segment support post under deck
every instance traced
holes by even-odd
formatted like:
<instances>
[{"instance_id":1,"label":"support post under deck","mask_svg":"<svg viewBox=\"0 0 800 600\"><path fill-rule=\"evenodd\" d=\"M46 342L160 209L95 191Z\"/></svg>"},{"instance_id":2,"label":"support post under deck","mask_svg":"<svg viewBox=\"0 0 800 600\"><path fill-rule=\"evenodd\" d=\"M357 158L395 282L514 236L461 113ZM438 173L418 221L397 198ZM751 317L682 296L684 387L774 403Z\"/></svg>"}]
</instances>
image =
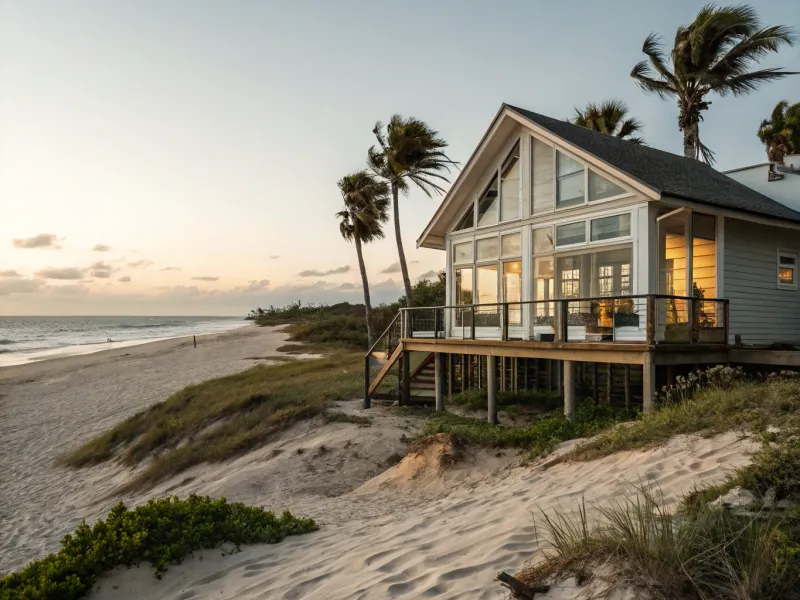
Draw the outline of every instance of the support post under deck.
<instances>
[{"instance_id":1,"label":"support post under deck","mask_svg":"<svg viewBox=\"0 0 800 600\"><path fill-rule=\"evenodd\" d=\"M563 375L564 397L564 414L570 421L574 421L575 417L576 402L575 389L575 363L572 361L563 361Z\"/></svg>"},{"instance_id":2,"label":"support post under deck","mask_svg":"<svg viewBox=\"0 0 800 600\"><path fill-rule=\"evenodd\" d=\"M498 387L497 383L497 357L493 356L487 356L487 385L488 407L488 421L493 424L498 424L497 392Z\"/></svg>"},{"instance_id":3,"label":"support post under deck","mask_svg":"<svg viewBox=\"0 0 800 600\"><path fill-rule=\"evenodd\" d=\"M410 404L411 391L410 380L411 371L410 358L411 353L408 351L403 351L402 360L402 381L401 400L400 405L405 406Z\"/></svg>"},{"instance_id":4,"label":"support post under deck","mask_svg":"<svg viewBox=\"0 0 800 600\"><path fill-rule=\"evenodd\" d=\"M645 352L643 358L643 374L642 378L643 386L643 411L652 411L654 403L656 390L656 365L654 360L654 356L652 352Z\"/></svg>"},{"instance_id":5,"label":"support post under deck","mask_svg":"<svg viewBox=\"0 0 800 600\"><path fill-rule=\"evenodd\" d=\"M435 397L436 411L444 411L444 387L443 366L444 354L440 353L434 353L434 377Z\"/></svg>"}]
</instances>

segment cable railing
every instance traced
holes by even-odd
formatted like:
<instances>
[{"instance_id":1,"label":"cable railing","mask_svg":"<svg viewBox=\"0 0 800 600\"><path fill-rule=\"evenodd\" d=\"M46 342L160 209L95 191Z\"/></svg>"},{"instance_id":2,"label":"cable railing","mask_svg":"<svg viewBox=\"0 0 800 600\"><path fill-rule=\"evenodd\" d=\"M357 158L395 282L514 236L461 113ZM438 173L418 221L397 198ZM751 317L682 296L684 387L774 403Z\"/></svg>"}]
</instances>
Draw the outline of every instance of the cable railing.
<instances>
[{"instance_id":1,"label":"cable railing","mask_svg":"<svg viewBox=\"0 0 800 600\"><path fill-rule=\"evenodd\" d=\"M519 340L562 342L634 342L652 344L676 343L701 344L728 344L729 301L725 299L710 299L669 295L651 294L649 295L615 296L449 306L407 308L400 311L400 334L402 338L445 338Z\"/></svg>"}]
</instances>

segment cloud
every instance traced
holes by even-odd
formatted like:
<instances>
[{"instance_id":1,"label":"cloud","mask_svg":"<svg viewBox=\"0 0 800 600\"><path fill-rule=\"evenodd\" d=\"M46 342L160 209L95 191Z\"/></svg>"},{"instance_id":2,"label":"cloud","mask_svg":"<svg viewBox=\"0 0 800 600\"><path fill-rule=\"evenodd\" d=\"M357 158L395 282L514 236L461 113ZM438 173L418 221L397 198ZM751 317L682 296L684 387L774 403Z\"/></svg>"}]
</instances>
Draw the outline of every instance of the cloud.
<instances>
[{"instance_id":1,"label":"cloud","mask_svg":"<svg viewBox=\"0 0 800 600\"><path fill-rule=\"evenodd\" d=\"M66 268L46 268L36 272L35 276L42 279L65 280L78 280L83 278L84 274L84 270L72 267L68 267Z\"/></svg>"},{"instance_id":2,"label":"cloud","mask_svg":"<svg viewBox=\"0 0 800 600\"><path fill-rule=\"evenodd\" d=\"M355 284L351 283L343 283L339 285L334 288L338 290L345 291L353 290L356 288Z\"/></svg>"},{"instance_id":3,"label":"cloud","mask_svg":"<svg viewBox=\"0 0 800 600\"><path fill-rule=\"evenodd\" d=\"M400 273L401 269L399 261L393 263L384 269L379 272L382 274L389 274Z\"/></svg>"},{"instance_id":4,"label":"cloud","mask_svg":"<svg viewBox=\"0 0 800 600\"><path fill-rule=\"evenodd\" d=\"M268 280L250 280L247 286L241 286L236 288L237 290L246 291L256 291L263 290L269 287L270 281Z\"/></svg>"},{"instance_id":5,"label":"cloud","mask_svg":"<svg viewBox=\"0 0 800 600\"><path fill-rule=\"evenodd\" d=\"M107 245L103 244L96 244L92 249L92 251L97 252L107 252L111 250L111 247Z\"/></svg>"},{"instance_id":6,"label":"cloud","mask_svg":"<svg viewBox=\"0 0 800 600\"><path fill-rule=\"evenodd\" d=\"M39 234L29 238L17 238L13 239L13 247L20 248L28 249L49 247L57 249L61 247L57 245L58 237L54 234Z\"/></svg>"},{"instance_id":7,"label":"cloud","mask_svg":"<svg viewBox=\"0 0 800 600\"><path fill-rule=\"evenodd\" d=\"M179 267L176 267L169 266L159 269L162 271L180 271L183 270Z\"/></svg>"},{"instance_id":8,"label":"cloud","mask_svg":"<svg viewBox=\"0 0 800 600\"><path fill-rule=\"evenodd\" d=\"M131 281L131 277L129 276L123 276L118 279L119 282L127 283Z\"/></svg>"},{"instance_id":9,"label":"cloud","mask_svg":"<svg viewBox=\"0 0 800 600\"><path fill-rule=\"evenodd\" d=\"M151 265L154 264L153 261L145 259L144 259L136 261L127 263L130 268L133 268L146 267Z\"/></svg>"},{"instance_id":10,"label":"cloud","mask_svg":"<svg viewBox=\"0 0 800 600\"><path fill-rule=\"evenodd\" d=\"M116 271L111 265L102 261L94 262L89 268L91 277L106 279L110 278L111 274Z\"/></svg>"},{"instance_id":11,"label":"cloud","mask_svg":"<svg viewBox=\"0 0 800 600\"><path fill-rule=\"evenodd\" d=\"M198 277L192 277L191 279L196 281L200 281L213 282L218 281L220 278L217 276L200 276Z\"/></svg>"},{"instance_id":12,"label":"cloud","mask_svg":"<svg viewBox=\"0 0 800 600\"><path fill-rule=\"evenodd\" d=\"M275 260L281 258L282 255L278 254L274 255L272 255L268 256L268 259L271 260Z\"/></svg>"},{"instance_id":13,"label":"cloud","mask_svg":"<svg viewBox=\"0 0 800 600\"><path fill-rule=\"evenodd\" d=\"M18 277L22 276L15 270L4 270L0 271L0 277Z\"/></svg>"},{"instance_id":14,"label":"cloud","mask_svg":"<svg viewBox=\"0 0 800 600\"><path fill-rule=\"evenodd\" d=\"M19 278L15 277L12 278L0 280L0 296L3 296L13 294L26 294L36 292L44 285L42 281L31 279Z\"/></svg>"},{"instance_id":15,"label":"cloud","mask_svg":"<svg viewBox=\"0 0 800 600\"><path fill-rule=\"evenodd\" d=\"M438 275L440 271L435 270L431 270L429 271L424 273L418 276L417 279L419 281L427 279L431 279L435 280L438 279Z\"/></svg>"},{"instance_id":16,"label":"cloud","mask_svg":"<svg viewBox=\"0 0 800 600\"><path fill-rule=\"evenodd\" d=\"M341 274L348 272L350 268L349 264L326 271L310 270L301 271L297 276L304 277L324 277L332 275Z\"/></svg>"}]
</instances>

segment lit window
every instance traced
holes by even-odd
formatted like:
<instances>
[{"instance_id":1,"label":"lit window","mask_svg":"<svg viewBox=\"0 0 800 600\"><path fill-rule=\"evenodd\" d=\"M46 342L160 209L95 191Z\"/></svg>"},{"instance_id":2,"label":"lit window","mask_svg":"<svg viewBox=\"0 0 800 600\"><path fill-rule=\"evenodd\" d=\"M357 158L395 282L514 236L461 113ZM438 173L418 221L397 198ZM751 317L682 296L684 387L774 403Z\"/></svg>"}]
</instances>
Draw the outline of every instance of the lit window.
<instances>
[{"instance_id":1,"label":"lit window","mask_svg":"<svg viewBox=\"0 0 800 600\"><path fill-rule=\"evenodd\" d=\"M778 256L778 287L784 289L797 289L798 285L797 278L797 273L798 255L794 253L779 251Z\"/></svg>"},{"instance_id":2,"label":"lit window","mask_svg":"<svg viewBox=\"0 0 800 600\"><path fill-rule=\"evenodd\" d=\"M556 246L563 246L572 244L583 243L586 241L586 230L585 221L578 222L556 226Z\"/></svg>"},{"instance_id":3,"label":"lit window","mask_svg":"<svg viewBox=\"0 0 800 600\"><path fill-rule=\"evenodd\" d=\"M556 206L559 208L569 207L584 204L584 168L582 164L562 153L558 151L557 156L557 185Z\"/></svg>"},{"instance_id":4,"label":"lit window","mask_svg":"<svg viewBox=\"0 0 800 600\"><path fill-rule=\"evenodd\" d=\"M595 219L591 220L591 241L599 241L629 236L631 232L630 217L630 213Z\"/></svg>"}]
</instances>

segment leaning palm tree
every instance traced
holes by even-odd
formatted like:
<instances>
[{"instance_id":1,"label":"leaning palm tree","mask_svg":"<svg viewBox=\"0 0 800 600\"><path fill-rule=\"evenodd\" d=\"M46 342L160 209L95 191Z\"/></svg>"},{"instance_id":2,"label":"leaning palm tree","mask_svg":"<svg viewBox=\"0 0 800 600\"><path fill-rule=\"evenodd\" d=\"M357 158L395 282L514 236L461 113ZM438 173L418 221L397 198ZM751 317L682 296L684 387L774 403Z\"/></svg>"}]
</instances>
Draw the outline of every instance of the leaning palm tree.
<instances>
[{"instance_id":1,"label":"leaning palm tree","mask_svg":"<svg viewBox=\"0 0 800 600\"><path fill-rule=\"evenodd\" d=\"M766 148L768 159L772 162L782 162L785 155L794 154L800 152L800 103L790 104L785 100L778 103L774 109L770 118L762 121L757 134Z\"/></svg>"},{"instance_id":2,"label":"leaning palm tree","mask_svg":"<svg viewBox=\"0 0 800 600\"><path fill-rule=\"evenodd\" d=\"M713 152L699 141L699 123L711 103L706 97L713 91L723 97L730 95L744 95L757 89L760 84L782 78L793 73L777 68L751 70L752 66L768 54L775 52L784 44L792 45L795 40L791 26L778 26L762 27L754 9L746 5L720 7L710 4L702 8L692 23L678 28L670 54L666 55L659 36L651 33L645 41L642 49L647 58L636 65L630 74L644 92L656 94L663 99L676 98L679 110L678 125L684 136L684 155L690 158L701 159L709 164L713 162Z\"/></svg>"},{"instance_id":3,"label":"leaning palm tree","mask_svg":"<svg viewBox=\"0 0 800 600\"><path fill-rule=\"evenodd\" d=\"M403 280L407 307L412 307L412 290L401 237L401 229L399 215L399 192L408 193L410 187L409 183L414 183L429 196L445 193L439 182L449 182L443 171L449 172L450 167L456 164L446 154L444 150L449 145L438 133L424 122L413 117L407 118L394 114L385 129L381 122L377 122L373 130L378 142L378 148L371 146L368 152L368 165L375 174L387 182L391 190L396 241Z\"/></svg>"},{"instance_id":4,"label":"leaning palm tree","mask_svg":"<svg viewBox=\"0 0 800 600\"><path fill-rule=\"evenodd\" d=\"M644 144L644 139L636 134L642 129L642 124L638 119L628 116L629 110L626 104L620 100L609 100L601 104L589 103L582 109L575 108L576 115L569 121L576 125L638 144Z\"/></svg>"},{"instance_id":5,"label":"leaning palm tree","mask_svg":"<svg viewBox=\"0 0 800 600\"><path fill-rule=\"evenodd\" d=\"M371 304L368 280L362 252L362 245L384 237L382 226L389 219L389 189L387 184L364 170L345 175L337 184L344 200L344 208L336 214L339 221L339 229L343 238L355 244L363 288L368 342L371 347L374 340L372 325Z\"/></svg>"}]
</instances>

